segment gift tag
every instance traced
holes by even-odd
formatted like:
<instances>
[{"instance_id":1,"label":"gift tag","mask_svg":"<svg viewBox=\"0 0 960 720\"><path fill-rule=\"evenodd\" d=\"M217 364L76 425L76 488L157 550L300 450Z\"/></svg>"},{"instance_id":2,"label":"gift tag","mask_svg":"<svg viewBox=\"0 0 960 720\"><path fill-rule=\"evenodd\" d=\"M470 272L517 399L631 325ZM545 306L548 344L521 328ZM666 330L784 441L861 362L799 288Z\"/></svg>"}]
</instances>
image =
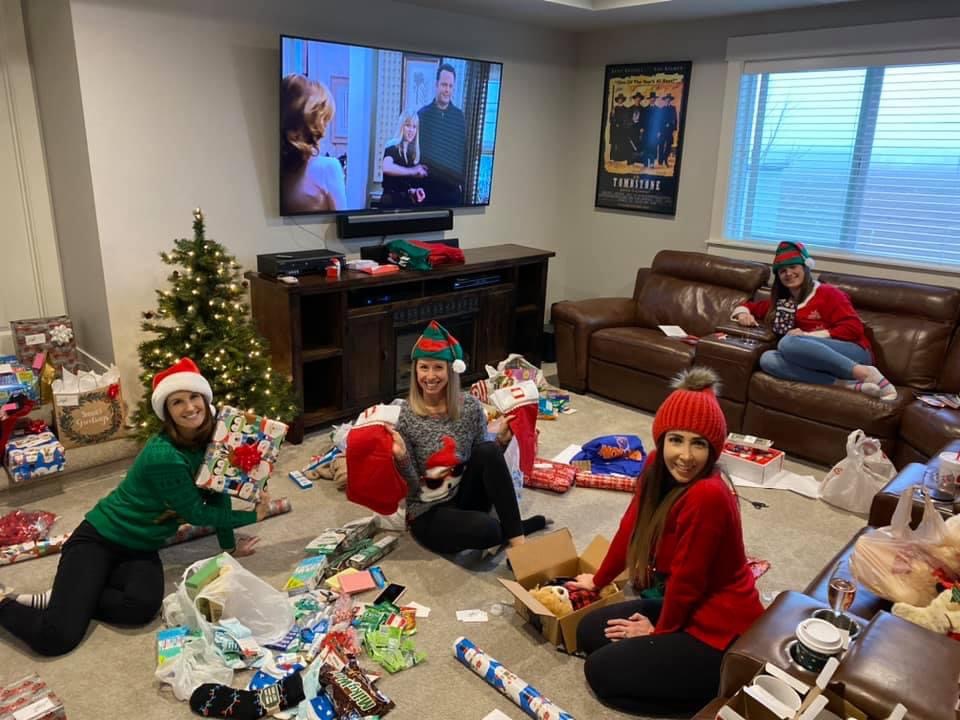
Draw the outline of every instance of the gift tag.
<instances>
[{"instance_id":1,"label":"gift tag","mask_svg":"<svg viewBox=\"0 0 960 720\"><path fill-rule=\"evenodd\" d=\"M35 334L27 335L24 341L25 345L29 346L38 345L42 345L46 343L46 337L45 333L37 333Z\"/></svg>"}]
</instances>

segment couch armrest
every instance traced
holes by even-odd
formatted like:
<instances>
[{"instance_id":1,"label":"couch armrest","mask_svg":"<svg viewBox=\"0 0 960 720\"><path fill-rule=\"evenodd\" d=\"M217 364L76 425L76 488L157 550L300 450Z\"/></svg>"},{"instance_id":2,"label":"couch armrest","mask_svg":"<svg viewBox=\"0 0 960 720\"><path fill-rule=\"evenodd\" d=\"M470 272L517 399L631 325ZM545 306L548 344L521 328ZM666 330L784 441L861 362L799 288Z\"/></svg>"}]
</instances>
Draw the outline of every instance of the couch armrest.
<instances>
[{"instance_id":1,"label":"couch armrest","mask_svg":"<svg viewBox=\"0 0 960 720\"><path fill-rule=\"evenodd\" d=\"M696 347L695 364L708 366L716 372L721 382L720 397L746 404L750 378L757 368L761 354L774 346L769 343L763 343L750 338L728 336L722 339L713 334L701 338Z\"/></svg>"},{"instance_id":2,"label":"couch armrest","mask_svg":"<svg viewBox=\"0 0 960 720\"><path fill-rule=\"evenodd\" d=\"M636 304L633 298L597 298L578 301L563 301L552 304L551 319L554 326L559 382L561 387L580 392L587 390L587 370L589 342L592 333L603 328L634 325L636 321Z\"/></svg>"},{"instance_id":3,"label":"couch armrest","mask_svg":"<svg viewBox=\"0 0 960 720\"><path fill-rule=\"evenodd\" d=\"M742 326L732 321L718 325L717 332L724 333L731 336L747 338L755 340L759 342L768 343L775 345L777 341L777 337L771 329L765 326L749 327Z\"/></svg>"}]
</instances>

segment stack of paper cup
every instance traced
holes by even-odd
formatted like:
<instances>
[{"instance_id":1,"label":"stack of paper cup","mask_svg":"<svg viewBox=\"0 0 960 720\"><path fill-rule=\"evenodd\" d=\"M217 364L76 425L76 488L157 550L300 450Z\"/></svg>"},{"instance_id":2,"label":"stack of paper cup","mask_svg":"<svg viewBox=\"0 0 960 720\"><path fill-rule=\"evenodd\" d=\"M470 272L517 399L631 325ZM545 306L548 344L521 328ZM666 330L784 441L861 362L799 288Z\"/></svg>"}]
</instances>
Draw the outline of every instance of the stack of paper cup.
<instances>
[{"instance_id":1,"label":"stack of paper cup","mask_svg":"<svg viewBox=\"0 0 960 720\"><path fill-rule=\"evenodd\" d=\"M956 452L944 452L939 454L939 465L937 470L936 485L931 491L931 497L935 500L943 502L954 502L957 493L958 481L960 481L960 458Z\"/></svg>"}]
</instances>

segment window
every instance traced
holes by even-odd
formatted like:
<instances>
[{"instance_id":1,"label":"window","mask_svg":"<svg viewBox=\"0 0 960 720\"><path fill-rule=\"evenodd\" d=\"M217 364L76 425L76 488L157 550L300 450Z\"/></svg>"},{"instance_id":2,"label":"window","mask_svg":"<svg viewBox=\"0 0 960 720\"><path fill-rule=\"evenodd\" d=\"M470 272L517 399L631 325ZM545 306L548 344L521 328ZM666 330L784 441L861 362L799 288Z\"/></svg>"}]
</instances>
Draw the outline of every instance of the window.
<instances>
[{"instance_id":1,"label":"window","mask_svg":"<svg viewBox=\"0 0 960 720\"><path fill-rule=\"evenodd\" d=\"M771 244L784 240L801 241L816 250L932 265L960 265L960 63L882 65L752 72L748 62L741 79L728 180L723 232L726 239Z\"/></svg>"}]
</instances>

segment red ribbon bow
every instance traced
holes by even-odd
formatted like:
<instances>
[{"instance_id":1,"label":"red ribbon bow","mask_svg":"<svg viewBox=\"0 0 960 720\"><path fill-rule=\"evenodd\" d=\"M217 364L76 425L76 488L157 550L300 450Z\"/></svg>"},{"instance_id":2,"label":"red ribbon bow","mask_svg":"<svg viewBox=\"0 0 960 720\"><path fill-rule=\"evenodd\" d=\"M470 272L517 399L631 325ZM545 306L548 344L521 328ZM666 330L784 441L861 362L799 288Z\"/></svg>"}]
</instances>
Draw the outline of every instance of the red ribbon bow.
<instances>
[{"instance_id":1,"label":"red ribbon bow","mask_svg":"<svg viewBox=\"0 0 960 720\"><path fill-rule=\"evenodd\" d=\"M110 399L116 399L119 394L120 389L118 383L113 383L108 386L107 393Z\"/></svg>"},{"instance_id":2,"label":"red ribbon bow","mask_svg":"<svg viewBox=\"0 0 960 720\"><path fill-rule=\"evenodd\" d=\"M262 453L253 445L245 444L231 450L230 459L231 464L248 474L260 464L262 457Z\"/></svg>"},{"instance_id":3,"label":"red ribbon bow","mask_svg":"<svg viewBox=\"0 0 960 720\"><path fill-rule=\"evenodd\" d=\"M47 431L48 427L46 423L42 420L34 420L29 422L27 426L27 434L39 434Z\"/></svg>"}]
</instances>

